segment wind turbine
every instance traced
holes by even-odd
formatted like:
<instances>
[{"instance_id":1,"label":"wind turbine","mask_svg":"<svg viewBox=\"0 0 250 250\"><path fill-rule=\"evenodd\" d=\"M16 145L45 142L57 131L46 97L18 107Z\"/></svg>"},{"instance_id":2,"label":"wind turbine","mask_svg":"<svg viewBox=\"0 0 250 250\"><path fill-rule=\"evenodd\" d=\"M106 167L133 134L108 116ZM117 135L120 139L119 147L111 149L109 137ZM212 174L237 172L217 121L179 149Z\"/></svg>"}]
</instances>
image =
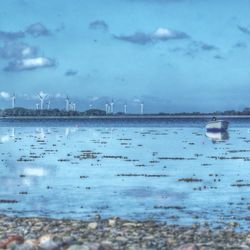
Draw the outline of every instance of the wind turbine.
<instances>
[{"instance_id":1,"label":"wind turbine","mask_svg":"<svg viewBox=\"0 0 250 250\"><path fill-rule=\"evenodd\" d=\"M75 111L75 103L71 102L70 101L69 108L70 106L69 110L71 111Z\"/></svg>"},{"instance_id":2,"label":"wind turbine","mask_svg":"<svg viewBox=\"0 0 250 250\"><path fill-rule=\"evenodd\" d=\"M125 102L124 107L124 114L127 114L127 104Z\"/></svg>"},{"instance_id":3,"label":"wind turbine","mask_svg":"<svg viewBox=\"0 0 250 250\"><path fill-rule=\"evenodd\" d=\"M14 92L11 98L12 100L12 108L14 109L15 108L15 104L16 96Z\"/></svg>"},{"instance_id":4,"label":"wind turbine","mask_svg":"<svg viewBox=\"0 0 250 250\"><path fill-rule=\"evenodd\" d=\"M51 105L50 99L47 103L47 107L48 111L50 108L50 103Z\"/></svg>"},{"instance_id":5,"label":"wind turbine","mask_svg":"<svg viewBox=\"0 0 250 250\"><path fill-rule=\"evenodd\" d=\"M65 100L66 102L66 111L69 111L69 96L67 95Z\"/></svg>"},{"instance_id":6,"label":"wind turbine","mask_svg":"<svg viewBox=\"0 0 250 250\"><path fill-rule=\"evenodd\" d=\"M110 113L112 113L113 115L114 109L114 103L113 98L110 104Z\"/></svg>"},{"instance_id":7,"label":"wind turbine","mask_svg":"<svg viewBox=\"0 0 250 250\"><path fill-rule=\"evenodd\" d=\"M106 114L108 114L109 104L107 102L105 105L105 110Z\"/></svg>"},{"instance_id":8,"label":"wind turbine","mask_svg":"<svg viewBox=\"0 0 250 250\"><path fill-rule=\"evenodd\" d=\"M39 110L39 103L36 103L36 110Z\"/></svg>"},{"instance_id":9,"label":"wind turbine","mask_svg":"<svg viewBox=\"0 0 250 250\"><path fill-rule=\"evenodd\" d=\"M144 113L144 102L141 102L140 105L140 112L142 116Z\"/></svg>"},{"instance_id":10,"label":"wind turbine","mask_svg":"<svg viewBox=\"0 0 250 250\"><path fill-rule=\"evenodd\" d=\"M40 93L38 94L40 101L40 109L43 110L44 101L47 96L46 94Z\"/></svg>"}]
</instances>

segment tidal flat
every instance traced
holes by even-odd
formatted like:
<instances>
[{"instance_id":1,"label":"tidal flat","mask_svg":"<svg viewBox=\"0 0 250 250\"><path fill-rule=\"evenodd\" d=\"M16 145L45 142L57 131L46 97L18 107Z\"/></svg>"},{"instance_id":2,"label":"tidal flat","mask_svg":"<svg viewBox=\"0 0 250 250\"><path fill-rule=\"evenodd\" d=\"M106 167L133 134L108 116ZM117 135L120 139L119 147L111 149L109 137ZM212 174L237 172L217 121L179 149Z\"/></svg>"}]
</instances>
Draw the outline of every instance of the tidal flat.
<instances>
[{"instance_id":1,"label":"tidal flat","mask_svg":"<svg viewBox=\"0 0 250 250\"><path fill-rule=\"evenodd\" d=\"M231 121L228 133L216 134L207 134L204 128L205 120L184 120L143 122L113 121L98 122L84 121L51 121L47 122L31 121L1 121L0 126L0 213L2 214L0 222L0 236L3 242L12 234L22 237L22 244L18 244L13 247L23 247L23 242L34 239L38 240L47 233L51 244L56 242L56 235L63 234L57 247L62 249L74 245L84 245L82 239L91 244L82 249L98 247L111 247L109 249L177 249L186 243L196 243L189 249L224 249L249 249L250 209L250 177L249 158L250 146L250 119ZM78 241L74 234L75 229L70 230L71 225L82 225L81 236ZM62 237L71 237L71 230L73 235L72 244L63 243ZM33 223L41 223L38 233L34 233ZM172 243L167 240L167 235L173 235ZM116 237L123 237L123 243L117 241ZM106 239L110 244L102 244ZM134 233L135 243L131 240ZM210 233L201 234L204 230ZM131 222L130 226L123 225ZM85 234L91 230L90 235Z\"/></svg>"}]
</instances>

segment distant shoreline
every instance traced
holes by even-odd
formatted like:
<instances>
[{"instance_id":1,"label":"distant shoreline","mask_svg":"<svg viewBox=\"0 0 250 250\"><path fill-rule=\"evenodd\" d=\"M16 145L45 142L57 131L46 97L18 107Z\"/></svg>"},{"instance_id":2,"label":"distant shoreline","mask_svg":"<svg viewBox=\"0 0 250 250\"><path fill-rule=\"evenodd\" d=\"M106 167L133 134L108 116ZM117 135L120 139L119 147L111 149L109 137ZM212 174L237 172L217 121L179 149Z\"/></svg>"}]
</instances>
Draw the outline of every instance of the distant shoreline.
<instances>
[{"instance_id":1,"label":"distant shoreline","mask_svg":"<svg viewBox=\"0 0 250 250\"><path fill-rule=\"evenodd\" d=\"M211 119L212 117L216 117L219 119L250 119L250 115L197 115L125 115L119 115L115 116L116 115L112 116L12 116L0 117L0 120L71 120L75 119L76 120L110 120L133 119L143 120L144 119L197 119Z\"/></svg>"}]
</instances>

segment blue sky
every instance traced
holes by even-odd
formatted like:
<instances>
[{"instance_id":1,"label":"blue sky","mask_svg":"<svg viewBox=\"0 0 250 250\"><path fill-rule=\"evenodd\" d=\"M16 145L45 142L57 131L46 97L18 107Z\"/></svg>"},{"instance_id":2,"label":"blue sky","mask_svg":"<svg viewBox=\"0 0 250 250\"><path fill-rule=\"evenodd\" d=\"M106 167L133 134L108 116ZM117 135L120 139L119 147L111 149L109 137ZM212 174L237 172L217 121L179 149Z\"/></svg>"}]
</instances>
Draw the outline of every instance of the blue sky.
<instances>
[{"instance_id":1,"label":"blue sky","mask_svg":"<svg viewBox=\"0 0 250 250\"><path fill-rule=\"evenodd\" d=\"M7 107L11 105L9 96L15 91L17 104L33 108L38 101L37 93L42 92L48 94L52 107L65 107L65 95L70 96L80 110L87 109L91 103L96 108L104 108L105 103L114 99L116 111L122 110L123 104L127 102L128 112L138 112L140 102L144 102L145 112L212 111L230 109L241 109L250 105L250 93L248 89L250 85L250 18L249 14L250 4L249 0L236 1L232 0L127 0L73 0L69 1L53 0L1 0L0 23L0 107Z\"/></svg>"}]
</instances>

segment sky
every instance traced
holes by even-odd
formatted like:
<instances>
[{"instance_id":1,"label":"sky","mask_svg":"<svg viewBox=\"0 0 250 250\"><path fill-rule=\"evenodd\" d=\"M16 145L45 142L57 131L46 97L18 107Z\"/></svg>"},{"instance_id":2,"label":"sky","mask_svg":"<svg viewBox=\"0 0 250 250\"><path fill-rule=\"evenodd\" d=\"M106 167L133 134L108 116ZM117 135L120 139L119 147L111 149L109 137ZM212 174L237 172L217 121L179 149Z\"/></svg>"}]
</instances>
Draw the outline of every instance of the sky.
<instances>
[{"instance_id":1,"label":"sky","mask_svg":"<svg viewBox=\"0 0 250 250\"><path fill-rule=\"evenodd\" d=\"M1 0L0 17L0 108L11 107L11 95L16 94L16 105L32 108L39 102L38 94L47 95L45 102L50 101L51 108L65 108L65 96L69 96L71 102L76 103L77 110L85 110L91 107L102 108L113 99L115 112L122 111L126 102L128 112L135 113L140 111L140 103L144 103L145 113L162 112L207 112L232 109L241 110L245 107L250 107L250 25L250 0L244 0L118 0L72 0L68 1L54 0Z\"/></svg>"}]
</instances>

